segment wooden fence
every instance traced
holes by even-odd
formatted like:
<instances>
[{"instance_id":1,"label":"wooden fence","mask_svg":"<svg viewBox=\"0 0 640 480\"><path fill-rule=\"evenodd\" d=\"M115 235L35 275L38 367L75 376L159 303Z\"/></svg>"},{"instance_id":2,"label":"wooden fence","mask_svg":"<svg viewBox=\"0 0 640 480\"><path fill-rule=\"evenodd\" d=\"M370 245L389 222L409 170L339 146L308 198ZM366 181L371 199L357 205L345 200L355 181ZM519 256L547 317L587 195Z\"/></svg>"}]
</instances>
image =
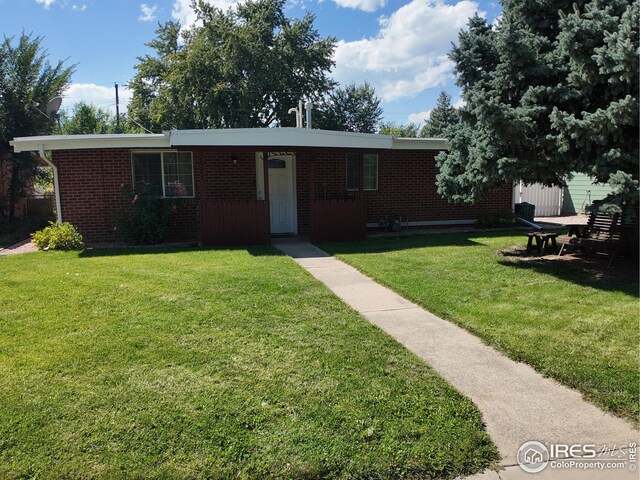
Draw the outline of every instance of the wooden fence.
<instances>
[{"instance_id":1,"label":"wooden fence","mask_svg":"<svg viewBox=\"0 0 640 480\"><path fill-rule=\"evenodd\" d=\"M201 239L204 246L240 246L270 244L269 205L264 201L230 201L207 201L200 207L200 219Z\"/></svg>"},{"instance_id":2,"label":"wooden fence","mask_svg":"<svg viewBox=\"0 0 640 480\"><path fill-rule=\"evenodd\" d=\"M311 202L310 220L311 226L311 237L313 241L318 242L347 241L365 240L366 234L365 205L361 199L333 199L331 200L316 200Z\"/></svg>"}]
</instances>

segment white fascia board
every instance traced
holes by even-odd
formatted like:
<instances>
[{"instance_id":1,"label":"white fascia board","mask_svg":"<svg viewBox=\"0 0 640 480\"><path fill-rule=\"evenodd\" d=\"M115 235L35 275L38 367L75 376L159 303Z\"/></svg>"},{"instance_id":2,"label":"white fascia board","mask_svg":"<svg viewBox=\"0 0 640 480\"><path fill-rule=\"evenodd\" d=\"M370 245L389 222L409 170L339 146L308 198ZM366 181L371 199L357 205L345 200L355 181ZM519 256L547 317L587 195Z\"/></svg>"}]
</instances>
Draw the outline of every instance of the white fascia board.
<instances>
[{"instance_id":1,"label":"white fascia board","mask_svg":"<svg viewBox=\"0 0 640 480\"><path fill-rule=\"evenodd\" d=\"M10 145L14 147L14 152L38 151L42 146L46 150L65 150L88 149L121 148L170 148L169 133L162 134L115 134L93 135L59 135L24 137L17 137L10 141Z\"/></svg>"},{"instance_id":2,"label":"white fascia board","mask_svg":"<svg viewBox=\"0 0 640 480\"><path fill-rule=\"evenodd\" d=\"M393 137L387 135L367 134L287 127L279 128L199 130L171 130L171 146L239 146L272 147L304 147L387 149L393 148Z\"/></svg>"},{"instance_id":3,"label":"white fascia board","mask_svg":"<svg viewBox=\"0 0 640 480\"><path fill-rule=\"evenodd\" d=\"M446 150L448 147L446 138L393 138L393 149L402 150Z\"/></svg>"},{"instance_id":4,"label":"white fascia board","mask_svg":"<svg viewBox=\"0 0 640 480\"><path fill-rule=\"evenodd\" d=\"M202 130L175 130L161 134L116 134L94 135L60 135L25 137L18 137L9 142L15 152L38 151L42 145L45 150L65 150L88 149L121 148L169 148L175 146L217 146L292 147L347 148L391 150L446 150L446 139L432 138L397 138L387 135L341 132L312 129L288 128L265 128Z\"/></svg>"}]
</instances>

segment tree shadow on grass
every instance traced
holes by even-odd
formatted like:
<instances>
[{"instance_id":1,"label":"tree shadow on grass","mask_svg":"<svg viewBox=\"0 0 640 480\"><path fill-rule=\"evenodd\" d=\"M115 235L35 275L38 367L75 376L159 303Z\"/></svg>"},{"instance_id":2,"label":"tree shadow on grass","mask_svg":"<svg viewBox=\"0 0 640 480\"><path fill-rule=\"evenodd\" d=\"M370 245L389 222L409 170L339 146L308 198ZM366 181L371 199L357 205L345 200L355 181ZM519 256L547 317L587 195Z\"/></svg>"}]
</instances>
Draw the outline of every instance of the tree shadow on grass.
<instances>
[{"instance_id":1,"label":"tree shadow on grass","mask_svg":"<svg viewBox=\"0 0 640 480\"><path fill-rule=\"evenodd\" d=\"M526 247L510 247L499 252L503 257L498 263L505 266L523 270L523 279L526 279L526 272L531 271L542 274L551 275L566 281L579 285L607 291L618 291L637 298L639 284L638 279L639 269L637 260L622 257L615 260L611 267L607 269L610 259L607 255L583 254L579 255L567 254L560 257L554 254L536 257L526 256Z\"/></svg>"},{"instance_id":2,"label":"tree shadow on grass","mask_svg":"<svg viewBox=\"0 0 640 480\"><path fill-rule=\"evenodd\" d=\"M387 237L371 238L360 242L338 243L325 243L317 245L323 250L333 255L346 254L358 254L381 253L428 247L450 247L455 246L462 247L483 245L472 237L510 237L521 234L522 230L500 230L498 231L479 231L448 233L418 234L401 237Z\"/></svg>"},{"instance_id":3,"label":"tree shadow on grass","mask_svg":"<svg viewBox=\"0 0 640 480\"><path fill-rule=\"evenodd\" d=\"M246 252L255 257L276 256L283 256L283 253L269 245L248 247L201 247L185 245L155 245L151 246L128 246L106 247L95 247L84 250L79 255L80 258L108 257L138 255L157 255L196 252Z\"/></svg>"}]
</instances>

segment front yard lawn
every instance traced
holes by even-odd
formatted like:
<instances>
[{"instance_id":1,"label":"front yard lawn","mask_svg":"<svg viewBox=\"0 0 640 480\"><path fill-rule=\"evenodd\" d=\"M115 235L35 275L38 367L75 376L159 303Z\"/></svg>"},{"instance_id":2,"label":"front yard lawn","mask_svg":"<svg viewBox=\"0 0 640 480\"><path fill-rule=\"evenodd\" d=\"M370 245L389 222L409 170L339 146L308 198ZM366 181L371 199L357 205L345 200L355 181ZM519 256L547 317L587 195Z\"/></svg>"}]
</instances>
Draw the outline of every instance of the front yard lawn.
<instances>
[{"instance_id":1,"label":"front yard lawn","mask_svg":"<svg viewBox=\"0 0 640 480\"><path fill-rule=\"evenodd\" d=\"M0 258L0 478L181 478L450 478L482 470L498 457L475 406L445 383L431 368L355 313L289 259L265 248L249 250L119 250L82 253L43 252Z\"/></svg>"},{"instance_id":2,"label":"front yard lawn","mask_svg":"<svg viewBox=\"0 0 640 480\"><path fill-rule=\"evenodd\" d=\"M637 425L639 418L639 314L637 268L623 264L631 260L619 259L611 270L585 268L592 260L560 258L522 258L507 247L516 246L524 248L526 240L522 233L474 233L437 234L396 239L377 239L359 243L322 246L328 251L437 315L457 323L514 359L528 363L539 371L581 391L588 399L617 415L628 417ZM621 270L627 274L616 278Z\"/></svg>"}]
</instances>

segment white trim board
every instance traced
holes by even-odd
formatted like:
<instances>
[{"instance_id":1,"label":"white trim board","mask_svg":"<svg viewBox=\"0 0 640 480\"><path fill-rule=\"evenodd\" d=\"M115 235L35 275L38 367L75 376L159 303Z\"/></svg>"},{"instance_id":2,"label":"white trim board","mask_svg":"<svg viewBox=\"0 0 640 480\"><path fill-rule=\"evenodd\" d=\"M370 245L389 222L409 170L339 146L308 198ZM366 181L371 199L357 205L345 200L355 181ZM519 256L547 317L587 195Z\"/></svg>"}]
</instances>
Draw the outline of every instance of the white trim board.
<instances>
[{"instance_id":1,"label":"white trim board","mask_svg":"<svg viewBox=\"0 0 640 480\"><path fill-rule=\"evenodd\" d=\"M84 135L52 136L18 137L9 142L14 148L14 152L37 151L42 145L45 150L101 149L108 148L171 148L170 141L168 134L110 134L108 135Z\"/></svg>"}]
</instances>

